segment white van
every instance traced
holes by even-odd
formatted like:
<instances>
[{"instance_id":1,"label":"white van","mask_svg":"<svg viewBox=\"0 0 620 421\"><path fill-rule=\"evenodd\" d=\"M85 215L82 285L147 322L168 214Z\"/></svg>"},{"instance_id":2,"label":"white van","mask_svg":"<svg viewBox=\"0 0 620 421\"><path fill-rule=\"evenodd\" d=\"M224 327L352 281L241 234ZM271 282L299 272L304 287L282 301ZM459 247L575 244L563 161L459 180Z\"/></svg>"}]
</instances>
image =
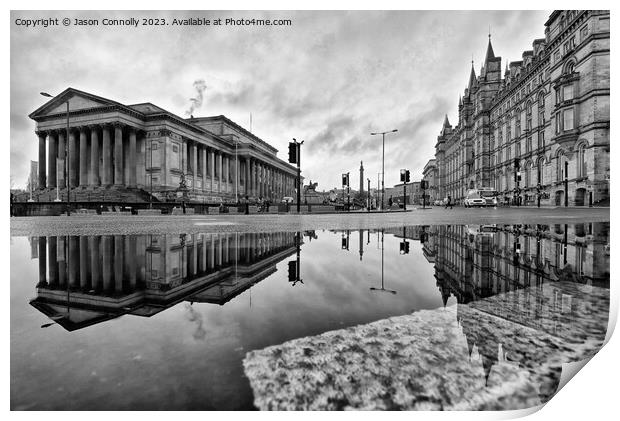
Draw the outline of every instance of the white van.
<instances>
[{"instance_id":1,"label":"white van","mask_svg":"<svg viewBox=\"0 0 620 421\"><path fill-rule=\"evenodd\" d=\"M491 188L481 188L479 189L473 189L469 190L466 197L464 201L464 207L478 207L497 206L496 191Z\"/></svg>"}]
</instances>

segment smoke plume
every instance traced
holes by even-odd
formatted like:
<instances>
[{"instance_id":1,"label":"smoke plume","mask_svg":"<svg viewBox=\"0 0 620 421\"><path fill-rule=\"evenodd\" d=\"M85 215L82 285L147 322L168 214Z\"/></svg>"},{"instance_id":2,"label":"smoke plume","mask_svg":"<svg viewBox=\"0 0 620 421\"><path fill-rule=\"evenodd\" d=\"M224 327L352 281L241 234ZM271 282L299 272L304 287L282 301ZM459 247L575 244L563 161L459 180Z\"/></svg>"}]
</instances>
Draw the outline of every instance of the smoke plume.
<instances>
[{"instance_id":1,"label":"smoke plume","mask_svg":"<svg viewBox=\"0 0 620 421\"><path fill-rule=\"evenodd\" d=\"M202 78L198 80L194 81L193 86L196 91L196 96L190 99L190 104L189 109L185 112L187 116L191 116L195 110L199 109L202 105L204 97L204 92L207 88L206 83Z\"/></svg>"}]
</instances>

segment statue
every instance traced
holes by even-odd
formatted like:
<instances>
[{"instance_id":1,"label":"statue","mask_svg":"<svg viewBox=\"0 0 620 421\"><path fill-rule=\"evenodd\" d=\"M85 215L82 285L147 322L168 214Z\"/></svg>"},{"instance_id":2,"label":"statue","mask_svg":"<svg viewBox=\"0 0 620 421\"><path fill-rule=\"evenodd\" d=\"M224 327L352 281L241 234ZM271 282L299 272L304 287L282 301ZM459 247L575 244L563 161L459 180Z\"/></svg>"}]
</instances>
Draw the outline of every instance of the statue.
<instances>
[{"instance_id":1,"label":"statue","mask_svg":"<svg viewBox=\"0 0 620 421\"><path fill-rule=\"evenodd\" d=\"M309 193L313 193L316 192L316 189L318 185L318 182L312 183L312 181L311 179L309 185L305 186L304 187L304 192L305 194Z\"/></svg>"}]
</instances>

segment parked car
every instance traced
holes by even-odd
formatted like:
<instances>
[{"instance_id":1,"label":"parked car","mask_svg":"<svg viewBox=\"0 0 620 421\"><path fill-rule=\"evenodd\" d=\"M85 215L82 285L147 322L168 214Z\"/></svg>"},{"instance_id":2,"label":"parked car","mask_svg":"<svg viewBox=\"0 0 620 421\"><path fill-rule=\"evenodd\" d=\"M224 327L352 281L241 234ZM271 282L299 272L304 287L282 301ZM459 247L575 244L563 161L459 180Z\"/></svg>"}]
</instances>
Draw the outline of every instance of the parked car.
<instances>
[{"instance_id":1,"label":"parked car","mask_svg":"<svg viewBox=\"0 0 620 421\"><path fill-rule=\"evenodd\" d=\"M495 190L488 188L483 188L481 189L473 189L469 190L463 204L466 207L476 207L497 206L497 200L495 196Z\"/></svg>"},{"instance_id":2,"label":"parked car","mask_svg":"<svg viewBox=\"0 0 620 421\"><path fill-rule=\"evenodd\" d=\"M282 199L282 203L293 203L294 199L291 197L283 197Z\"/></svg>"},{"instance_id":3,"label":"parked car","mask_svg":"<svg viewBox=\"0 0 620 421\"><path fill-rule=\"evenodd\" d=\"M473 189L468 191L466 198L465 198L463 203L465 207L482 207L486 206L486 201L485 199L481 197L480 193L477 189Z\"/></svg>"}]
</instances>

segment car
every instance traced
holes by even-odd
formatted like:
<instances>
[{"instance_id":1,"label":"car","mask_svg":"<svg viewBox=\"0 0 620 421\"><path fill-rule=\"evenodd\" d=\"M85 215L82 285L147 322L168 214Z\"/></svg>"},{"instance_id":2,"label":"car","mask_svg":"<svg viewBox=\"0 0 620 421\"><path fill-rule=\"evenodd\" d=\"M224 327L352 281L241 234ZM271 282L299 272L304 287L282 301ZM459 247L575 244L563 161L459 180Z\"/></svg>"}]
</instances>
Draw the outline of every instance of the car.
<instances>
[{"instance_id":1,"label":"car","mask_svg":"<svg viewBox=\"0 0 620 421\"><path fill-rule=\"evenodd\" d=\"M481 196L480 191L476 189L473 189L468 191L467 195L462 204L466 207L483 207L488 205L486 199Z\"/></svg>"},{"instance_id":2,"label":"car","mask_svg":"<svg viewBox=\"0 0 620 421\"><path fill-rule=\"evenodd\" d=\"M294 201L295 200L291 197L283 197L281 202L284 203L293 203Z\"/></svg>"}]
</instances>

